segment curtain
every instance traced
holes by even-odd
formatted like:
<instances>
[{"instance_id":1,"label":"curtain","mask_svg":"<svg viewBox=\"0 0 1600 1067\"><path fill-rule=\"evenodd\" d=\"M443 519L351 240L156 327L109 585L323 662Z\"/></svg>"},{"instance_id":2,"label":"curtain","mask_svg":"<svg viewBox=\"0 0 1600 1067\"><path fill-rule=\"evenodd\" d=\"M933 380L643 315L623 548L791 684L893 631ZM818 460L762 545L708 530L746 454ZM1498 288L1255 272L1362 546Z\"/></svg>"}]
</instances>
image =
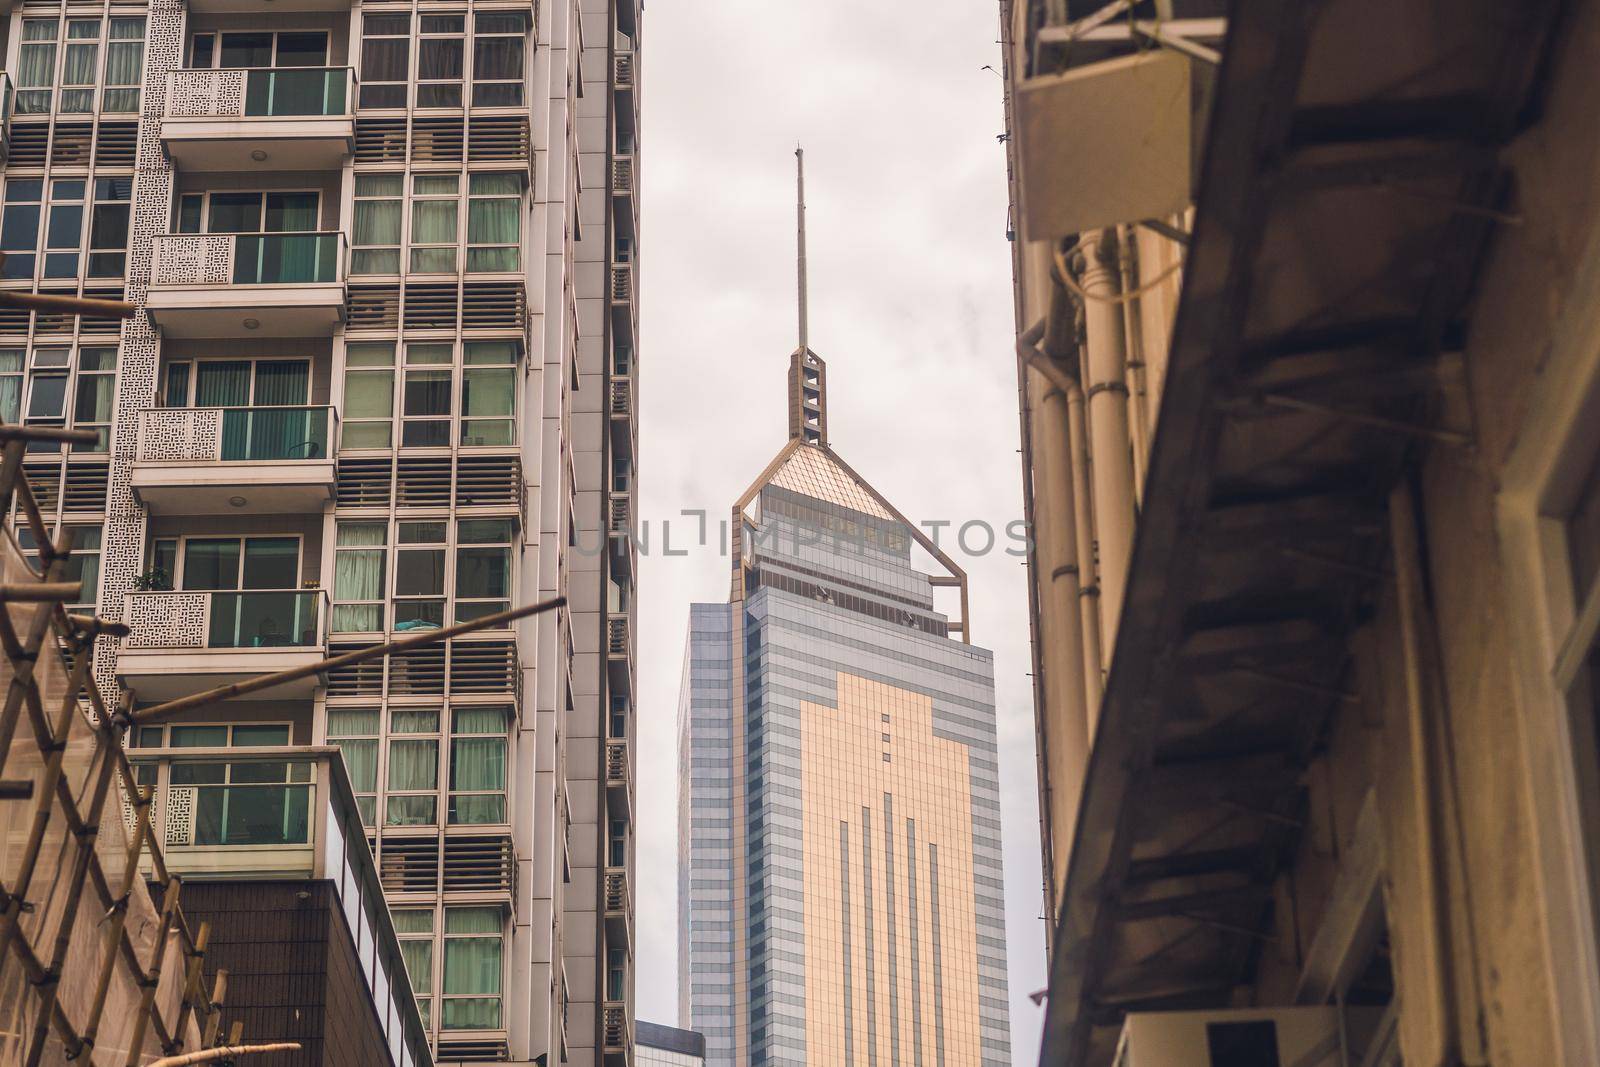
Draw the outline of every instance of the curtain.
<instances>
[{"instance_id":1,"label":"curtain","mask_svg":"<svg viewBox=\"0 0 1600 1067\"><path fill-rule=\"evenodd\" d=\"M450 773L450 787L453 792L499 795L451 796L451 822L459 824L499 823L505 821L506 753L506 714L500 707L474 708L457 708L454 713Z\"/></svg>"},{"instance_id":2,"label":"curtain","mask_svg":"<svg viewBox=\"0 0 1600 1067\"><path fill-rule=\"evenodd\" d=\"M500 1001L502 962L502 922L500 910L494 907L446 908L443 991L447 994L467 994L474 999L445 1001L442 1025L450 1029L488 1029L500 1026Z\"/></svg>"},{"instance_id":3,"label":"curtain","mask_svg":"<svg viewBox=\"0 0 1600 1067\"><path fill-rule=\"evenodd\" d=\"M106 88L103 106L107 112L130 113L138 112L139 88L142 82L145 20L141 17L119 17L110 19L106 66Z\"/></svg>"},{"instance_id":4,"label":"curtain","mask_svg":"<svg viewBox=\"0 0 1600 1067\"><path fill-rule=\"evenodd\" d=\"M334 739L333 743L340 749L346 765L353 791L360 793L376 792L377 785L377 765L378 741L374 739Z\"/></svg>"},{"instance_id":5,"label":"curtain","mask_svg":"<svg viewBox=\"0 0 1600 1067\"><path fill-rule=\"evenodd\" d=\"M309 391L309 361L258 361L255 370L255 384L252 408L248 413L249 427L248 459L275 460L316 458L325 453L323 442L313 439L310 422L311 412L305 406ZM290 408L282 411L261 410L273 406Z\"/></svg>"},{"instance_id":6,"label":"curtain","mask_svg":"<svg viewBox=\"0 0 1600 1067\"><path fill-rule=\"evenodd\" d=\"M353 273L375 273L390 274L399 272L398 247L400 243L401 219L401 203L399 199L356 199L354 207L354 229L352 242L356 247L352 264Z\"/></svg>"},{"instance_id":7,"label":"curtain","mask_svg":"<svg viewBox=\"0 0 1600 1067\"><path fill-rule=\"evenodd\" d=\"M413 247L411 270L419 272L451 272L455 270L455 245L457 238L458 202L454 200L413 200L413 211L411 241ZM424 248L423 245L444 245L449 247Z\"/></svg>"},{"instance_id":8,"label":"curtain","mask_svg":"<svg viewBox=\"0 0 1600 1067\"><path fill-rule=\"evenodd\" d=\"M520 237L521 197L493 198L474 197L469 200L468 221L468 249L467 268L468 272L513 271L518 268Z\"/></svg>"},{"instance_id":9,"label":"curtain","mask_svg":"<svg viewBox=\"0 0 1600 1067\"><path fill-rule=\"evenodd\" d=\"M388 765L388 788L391 793L437 790L438 741L429 739L394 739L389 742ZM393 825L425 825L434 822L435 795L416 797L390 796L386 821Z\"/></svg>"},{"instance_id":10,"label":"curtain","mask_svg":"<svg viewBox=\"0 0 1600 1067\"><path fill-rule=\"evenodd\" d=\"M433 940L415 939L402 939L399 944L405 962L413 993L419 996L431 994L432 962ZM398 930L401 912L392 912Z\"/></svg>"},{"instance_id":11,"label":"curtain","mask_svg":"<svg viewBox=\"0 0 1600 1067\"><path fill-rule=\"evenodd\" d=\"M23 349L2 349L0 353L0 422L13 423L20 422L20 408L22 384Z\"/></svg>"},{"instance_id":12,"label":"curtain","mask_svg":"<svg viewBox=\"0 0 1600 1067\"><path fill-rule=\"evenodd\" d=\"M245 408L249 402L252 363L245 361L230 361L207 360L196 363L195 407ZM223 415L222 438L222 459L227 460L240 460L248 458L250 436L249 431L249 413L245 411L225 411Z\"/></svg>"},{"instance_id":13,"label":"curtain","mask_svg":"<svg viewBox=\"0 0 1600 1067\"><path fill-rule=\"evenodd\" d=\"M383 629L383 610L386 530L382 523L345 523L338 526L334 584L334 629L339 632L372 632ZM362 601L370 603L336 603L342 601Z\"/></svg>"}]
</instances>

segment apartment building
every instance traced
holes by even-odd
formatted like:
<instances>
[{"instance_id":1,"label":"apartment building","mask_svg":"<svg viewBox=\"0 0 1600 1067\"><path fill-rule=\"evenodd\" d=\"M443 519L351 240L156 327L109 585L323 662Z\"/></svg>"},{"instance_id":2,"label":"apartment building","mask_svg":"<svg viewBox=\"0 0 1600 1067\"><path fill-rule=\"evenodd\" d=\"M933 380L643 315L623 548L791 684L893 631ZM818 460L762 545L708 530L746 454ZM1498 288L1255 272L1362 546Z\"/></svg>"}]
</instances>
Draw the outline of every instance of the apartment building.
<instances>
[{"instance_id":1,"label":"apartment building","mask_svg":"<svg viewBox=\"0 0 1600 1067\"><path fill-rule=\"evenodd\" d=\"M637 1024L636 1042L640 1067L705 1067L705 1038L697 1032L639 1020Z\"/></svg>"},{"instance_id":2,"label":"apartment building","mask_svg":"<svg viewBox=\"0 0 1600 1067\"><path fill-rule=\"evenodd\" d=\"M1582 1065L1600 1061L1600 931L1596 925L1594 650L1599 623L1594 524L1600 395L1594 101L1600 4L1479 1L1440 10L1370 0L1003 1L1024 472L1036 546L1030 565L1050 973L1041 1063L1071 1067L1207 1067L1243 1063Z\"/></svg>"},{"instance_id":3,"label":"apartment building","mask_svg":"<svg viewBox=\"0 0 1600 1067\"><path fill-rule=\"evenodd\" d=\"M132 710L563 594L566 609L188 711L130 737L158 795L154 816L175 866L209 871L243 845L316 849L321 824L294 807L306 760L271 758L281 748L340 749L438 1062L621 1064L631 1062L632 548L606 531L631 498L636 455L639 7L635 0L528 3L334 3L294 0L237 5L159 1L148 4L14 4L6 15L6 126L0 286L127 298L140 312L124 325L10 308L0 315L0 420L96 431L97 442L30 448L22 466L48 517L68 531L83 605L130 626L127 638L101 638L93 666L101 692L129 692Z\"/></svg>"}]
</instances>

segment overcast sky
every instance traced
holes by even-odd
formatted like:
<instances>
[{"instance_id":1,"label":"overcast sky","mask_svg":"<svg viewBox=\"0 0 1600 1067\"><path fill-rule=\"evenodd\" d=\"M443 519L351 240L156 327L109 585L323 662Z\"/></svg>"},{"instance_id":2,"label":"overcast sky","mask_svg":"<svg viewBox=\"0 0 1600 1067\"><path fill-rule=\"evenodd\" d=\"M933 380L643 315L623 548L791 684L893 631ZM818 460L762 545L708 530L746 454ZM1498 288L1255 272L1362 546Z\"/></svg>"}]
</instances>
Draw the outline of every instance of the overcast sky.
<instances>
[{"instance_id":1,"label":"overcast sky","mask_svg":"<svg viewBox=\"0 0 1600 1067\"><path fill-rule=\"evenodd\" d=\"M806 146L812 346L829 364L831 444L912 521L983 519L999 531L1022 514L1004 155L1001 80L983 65L1000 66L996 5L978 0L925 0L912 6L873 0L648 0L643 26L641 516L655 527L688 508L722 517L786 439L785 371L795 344L794 145ZM730 568L715 545L666 559L656 539L640 567L639 954L638 1017L676 1023L676 713L689 603L726 600ZM970 576L974 641L995 651L1003 795L1013 1047L1017 1064L1035 1063L1041 1015L1026 997L1045 982L1025 573L1018 559L998 550L978 558L956 554ZM693 521L678 519L673 547L691 541Z\"/></svg>"}]
</instances>

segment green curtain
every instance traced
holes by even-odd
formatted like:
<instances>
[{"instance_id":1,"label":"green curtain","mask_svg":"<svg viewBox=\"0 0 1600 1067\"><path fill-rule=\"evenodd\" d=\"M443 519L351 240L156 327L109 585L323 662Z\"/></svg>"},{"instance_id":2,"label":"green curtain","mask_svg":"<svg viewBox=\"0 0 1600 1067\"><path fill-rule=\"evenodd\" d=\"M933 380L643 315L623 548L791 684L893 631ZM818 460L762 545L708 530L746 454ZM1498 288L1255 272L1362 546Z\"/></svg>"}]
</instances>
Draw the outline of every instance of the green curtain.
<instances>
[{"instance_id":1,"label":"green curtain","mask_svg":"<svg viewBox=\"0 0 1600 1067\"><path fill-rule=\"evenodd\" d=\"M354 229L352 241L356 248L352 269L353 273L399 273L398 248L400 242L401 220L401 202L397 199L357 199L354 208Z\"/></svg>"},{"instance_id":2,"label":"green curtain","mask_svg":"<svg viewBox=\"0 0 1600 1067\"><path fill-rule=\"evenodd\" d=\"M502 920L500 909L494 907L446 908L443 989L445 994L465 994L473 999L449 999L445 1000L442 1024L447 1029L491 1029L500 1026L500 1000L503 949L502 940Z\"/></svg>"},{"instance_id":3,"label":"green curtain","mask_svg":"<svg viewBox=\"0 0 1600 1067\"><path fill-rule=\"evenodd\" d=\"M0 349L0 422L15 424L20 421L20 406L22 385L23 381L22 376L24 352L20 349Z\"/></svg>"},{"instance_id":4,"label":"green curtain","mask_svg":"<svg viewBox=\"0 0 1600 1067\"><path fill-rule=\"evenodd\" d=\"M373 739L334 739L333 743L341 750L347 769L353 791L360 793L371 793L377 790L377 768L378 740Z\"/></svg>"},{"instance_id":5,"label":"green curtain","mask_svg":"<svg viewBox=\"0 0 1600 1067\"><path fill-rule=\"evenodd\" d=\"M383 615L386 527L381 523L341 523L338 527L335 559L333 628L337 632L375 632L383 629ZM340 603L351 601L368 603Z\"/></svg>"},{"instance_id":6,"label":"green curtain","mask_svg":"<svg viewBox=\"0 0 1600 1067\"><path fill-rule=\"evenodd\" d=\"M452 741L450 771L450 788L453 793L489 795L451 795L450 822L456 824L500 823L505 821L505 804L507 745L506 737L507 719L503 708L461 708L454 711L453 727L456 735Z\"/></svg>"},{"instance_id":7,"label":"green curtain","mask_svg":"<svg viewBox=\"0 0 1600 1067\"><path fill-rule=\"evenodd\" d=\"M520 234L521 198L485 198L475 197L469 200L468 223L468 248L467 268L468 272L513 271L518 269Z\"/></svg>"},{"instance_id":8,"label":"green curtain","mask_svg":"<svg viewBox=\"0 0 1600 1067\"><path fill-rule=\"evenodd\" d=\"M309 361L273 361L256 363L253 404L249 416L249 454L243 458L262 460L277 460L318 458L325 454L325 443L312 439L310 419L312 413L306 407L309 391ZM290 407L282 411L261 410L269 407Z\"/></svg>"},{"instance_id":9,"label":"green curtain","mask_svg":"<svg viewBox=\"0 0 1600 1067\"><path fill-rule=\"evenodd\" d=\"M51 90L54 80L58 25L54 18L46 19L24 19L23 24L22 43L20 47L16 84L20 91L16 94L15 108L18 113L48 113L51 108Z\"/></svg>"},{"instance_id":10,"label":"green curtain","mask_svg":"<svg viewBox=\"0 0 1600 1067\"><path fill-rule=\"evenodd\" d=\"M411 243L413 247L411 269L418 272L450 272L455 270L455 245L457 238L458 202L454 200L415 200L413 204ZM440 245L449 247L424 248L424 245Z\"/></svg>"},{"instance_id":11,"label":"green curtain","mask_svg":"<svg viewBox=\"0 0 1600 1067\"><path fill-rule=\"evenodd\" d=\"M390 741L388 776L388 788L393 791L408 792L432 789L437 787L438 742L434 740L410 739L396 739Z\"/></svg>"},{"instance_id":12,"label":"green curtain","mask_svg":"<svg viewBox=\"0 0 1600 1067\"><path fill-rule=\"evenodd\" d=\"M249 400L251 365L248 361L226 361L209 360L198 362L196 372L196 407L241 407L247 405Z\"/></svg>"},{"instance_id":13,"label":"green curtain","mask_svg":"<svg viewBox=\"0 0 1600 1067\"><path fill-rule=\"evenodd\" d=\"M432 940L416 939L401 939L400 946L414 995L422 996L431 993L432 965L432 956L433 944ZM396 911L393 916L398 919L401 913Z\"/></svg>"},{"instance_id":14,"label":"green curtain","mask_svg":"<svg viewBox=\"0 0 1600 1067\"><path fill-rule=\"evenodd\" d=\"M143 17L119 17L110 19L106 66L106 88L103 99L104 110L117 113L134 113L138 111L139 87L142 83L145 22Z\"/></svg>"}]
</instances>

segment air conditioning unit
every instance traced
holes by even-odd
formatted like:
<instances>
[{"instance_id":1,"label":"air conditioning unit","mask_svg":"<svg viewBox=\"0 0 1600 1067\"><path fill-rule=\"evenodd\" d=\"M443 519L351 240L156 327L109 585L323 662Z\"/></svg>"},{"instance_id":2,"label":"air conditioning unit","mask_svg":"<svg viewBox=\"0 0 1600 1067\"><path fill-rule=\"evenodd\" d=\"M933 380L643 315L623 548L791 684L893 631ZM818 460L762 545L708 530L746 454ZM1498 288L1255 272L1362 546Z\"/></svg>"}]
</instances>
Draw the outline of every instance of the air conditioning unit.
<instances>
[{"instance_id":1,"label":"air conditioning unit","mask_svg":"<svg viewBox=\"0 0 1600 1067\"><path fill-rule=\"evenodd\" d=\"M1339 1008L1321 1006L1184 1012L1136 1013L1126 1016L1114 1067L1341 1067L1362 1062L1364 1052L1376 1035L1384 1014L1381 1008L1345 1008L1342 1036Z\"/></svg>"}]
</instances>

